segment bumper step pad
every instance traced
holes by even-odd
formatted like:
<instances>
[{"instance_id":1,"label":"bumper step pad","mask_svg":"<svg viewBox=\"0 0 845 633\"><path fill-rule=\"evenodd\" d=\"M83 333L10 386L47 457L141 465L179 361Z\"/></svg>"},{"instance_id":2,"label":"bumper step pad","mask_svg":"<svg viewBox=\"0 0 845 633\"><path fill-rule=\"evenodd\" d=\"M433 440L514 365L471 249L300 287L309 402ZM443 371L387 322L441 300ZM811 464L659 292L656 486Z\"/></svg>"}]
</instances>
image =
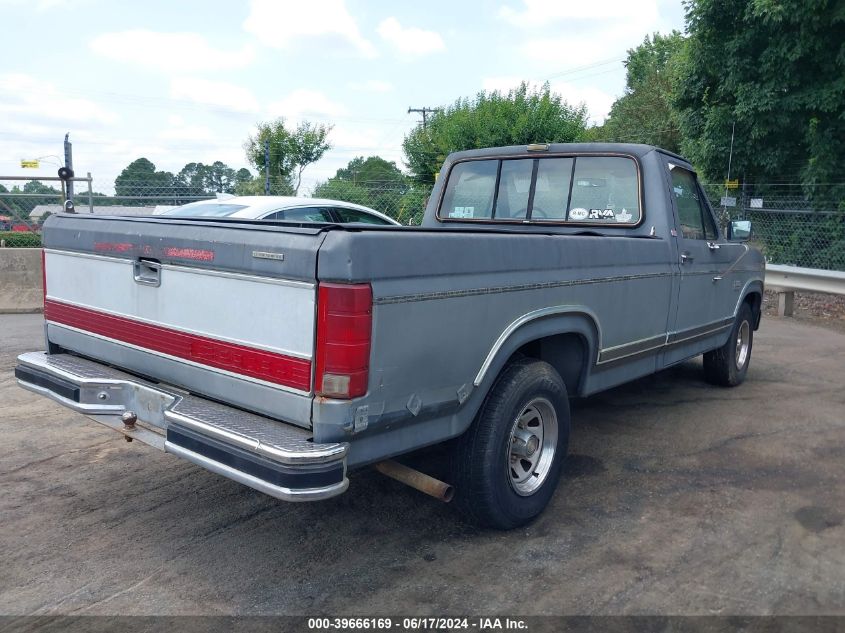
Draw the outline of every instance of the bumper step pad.
<instances>
[{"instance_id":1,"label":"bumper step pad","mask_svg":"<svg viewBox=\"0 0 845 633\"><path fill-rule=\"evenodd\" d=\"M19 356L16 374L20 386L45 396L129 436L184 458L205 468L280 499L293 501L322 499L342 493L348 486L345 463L348 443L315 444L307 430L175 390L92 361L68 354L27 353ZM123 427L121 416L126 411L135 411L140 422L134 430Z\"/></svg>"}]
</instances>

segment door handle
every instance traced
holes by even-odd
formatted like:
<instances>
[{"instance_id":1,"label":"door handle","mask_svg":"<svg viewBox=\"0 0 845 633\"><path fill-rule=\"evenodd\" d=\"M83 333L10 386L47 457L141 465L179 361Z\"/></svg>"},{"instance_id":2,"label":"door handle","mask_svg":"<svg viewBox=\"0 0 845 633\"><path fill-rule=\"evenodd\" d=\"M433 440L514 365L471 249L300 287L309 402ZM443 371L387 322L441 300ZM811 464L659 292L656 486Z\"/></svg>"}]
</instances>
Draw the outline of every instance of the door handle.
<instances>
[{"instance_id":1,"label":"door handle","mask_svg":"<svg viewBox=\"0 0 845 633\"><path fill-rule=\"evenodd\" d=\"M133 262L133 276L136 283L157 287L160 286L161 280L160 276L161 270L161 263L150 260L138 259Z\"/></svg>"},{"instance_id":2,"label":"door handle","mask_svg":"<svg viewBox=\"0 0 845 633\"><path fill-rule=\"evenodd\" d=\"M720 245L718 243L714 242L707 242L707 245L710 250L713 251L720 249Z\"/></svg>"},{"instance_id":3,"label":"door handle","mask_svg":"<svg viewBox=\"0 0 845 633\"><path fill-rule=\"evenodd\" d=\"M688 263L694 261L694 257L688 252L683 252L685 253L681 253L681 261L683 264Z\"/></svg>"}]
</instances>

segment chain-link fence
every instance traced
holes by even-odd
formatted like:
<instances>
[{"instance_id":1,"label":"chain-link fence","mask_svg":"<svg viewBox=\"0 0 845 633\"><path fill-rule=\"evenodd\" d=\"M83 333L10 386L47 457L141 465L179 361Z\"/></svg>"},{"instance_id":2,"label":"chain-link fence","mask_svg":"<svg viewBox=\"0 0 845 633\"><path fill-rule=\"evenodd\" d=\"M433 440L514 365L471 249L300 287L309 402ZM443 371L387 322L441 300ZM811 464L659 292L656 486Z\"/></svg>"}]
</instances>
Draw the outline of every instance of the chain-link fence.
<instances>
[{"instance_id":1,"label":"chain-link fence","mask_svg":"<svg viewBox=\"0 0 845 633\"><path fill-rule=\"evenodd\" d=\"M12 178L0 178L0 247L40 247L40 223L31 217L32 210L40 206L51 205L60 211L63 199L61 190L37 180L28 181Z\"/></svg>"},{"instance_id":2,"label":"chain-link fence","mask_svg":"<svg viewBox=\"0 0 845 633\"><path fill-rule=\"evenodd\" d=\"M750 184L727 190L721 185L703 185L706 193L724 226L729 219L747 219L752 221L753 240L771 263L820 269L845 270L845 185L818 185L810 189L791 184Z\"/></svg>"},{"instance_id":3,"label":"chain-link fence","mask_svg":"<svg viewBox=\"0 0 845 633\"><path fill-rule=\"evenodd\" d=\"M735 189L725 189L724 184L705 184L704 189L723 225L730 219L751 219L754 239L770 262L813 268L845 270L845 185L820 185L811 189L791 184L745 184ZM90 193L78 190L75 199L78 212L123 215L154 215L174 207L228 193L264 195L264 182L258 179L237 188L220 187L224 192L213 191L207 184L195 186L183 184L144 182L116 182L114 193L104 194L94 190ZM334 178L324 182L303 186L299 196L347 201L377 210L406 225L420 225L430 188L404 179L359 182ZM40 242L39 229L46 217L61 210L62 194L56 183L6 183L0 177L0 246L38 246ZM271 182L271 194L291 195L290 182Z\"/></svg>"}]
</instances>

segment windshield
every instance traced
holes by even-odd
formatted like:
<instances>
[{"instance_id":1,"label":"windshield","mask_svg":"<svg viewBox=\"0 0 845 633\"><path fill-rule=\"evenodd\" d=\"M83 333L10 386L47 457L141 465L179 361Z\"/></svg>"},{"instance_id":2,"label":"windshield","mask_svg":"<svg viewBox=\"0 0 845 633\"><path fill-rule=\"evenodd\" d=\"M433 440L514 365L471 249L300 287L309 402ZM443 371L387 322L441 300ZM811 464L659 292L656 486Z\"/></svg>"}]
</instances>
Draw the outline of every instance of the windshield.
<instances>
[{"instance_id":1,"label":"windshield","mask_svg":"<svg viewBox=\"0 0 845 633\"><path fill-rule=\"evenodd\" d=\"M209 202L200 204L193 203L179 207L167 211L162 215L185 217L209 216L218 217L224 217L232 215L238 211L247 208L247 205L230 204L215 202Z\"/></svg>"}]
</instances>

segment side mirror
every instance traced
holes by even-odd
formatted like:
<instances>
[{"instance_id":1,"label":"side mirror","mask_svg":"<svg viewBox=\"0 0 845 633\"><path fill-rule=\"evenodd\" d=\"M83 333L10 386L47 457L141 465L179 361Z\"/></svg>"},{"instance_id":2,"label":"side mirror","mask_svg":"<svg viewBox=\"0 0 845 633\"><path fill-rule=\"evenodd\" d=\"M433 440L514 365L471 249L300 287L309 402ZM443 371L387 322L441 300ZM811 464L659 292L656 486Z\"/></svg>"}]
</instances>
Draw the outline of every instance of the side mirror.
<instances>
[{"instance_id":1,"label":"side mirror","mask_svg":"<svg viewBox=\"0 0 845 633\"><path fill-rule=\"evenodd\" d=\"M728 226L728 241L746 241L750 238L751 232L751 220L731 220Z\"/></svg>"}]
</instances>

